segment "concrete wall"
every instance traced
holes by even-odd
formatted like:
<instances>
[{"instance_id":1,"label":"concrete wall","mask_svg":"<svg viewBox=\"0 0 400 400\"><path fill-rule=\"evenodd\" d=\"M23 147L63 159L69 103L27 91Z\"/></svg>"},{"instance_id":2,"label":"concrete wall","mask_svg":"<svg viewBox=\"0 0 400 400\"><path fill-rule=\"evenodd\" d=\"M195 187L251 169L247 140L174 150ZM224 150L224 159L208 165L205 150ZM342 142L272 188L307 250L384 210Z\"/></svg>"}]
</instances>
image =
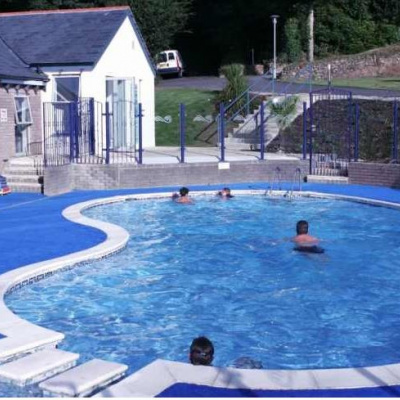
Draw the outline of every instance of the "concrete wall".
<instances>
[{"instance_id":1,"label":"concrete wall","mask_svg":"<svg viewBox=\"0 0 400 400\"><path fill-rule=\"evenodd\" d=\"M42 130L42 119L41 96L41 91L36 92L32 89L26 89L28 90L11 88L7 90L3 87L0 87L0 172L3 170L4 162L15 155L15 130L16 126L14 97L18 95L28 97L30 103L33 123L28 127L27 136L28 149L31 148L35 154L41 154Z\"/></svg>"},{"instance_id":2,"label":"concrete wall","mask_svg":"<svg viewBox=\"0 0 400 400\"><path fill-rule=\"evenodd\" d=\"M49 167L45 168L44 173L44 193L49 196L61 194L66 193L73 190L74 186L73 179L73 175L72 171L73 167L72 165L61 166Z\"/></svg>"},{"instance_id":3,"label":"concrete wall","mask_svg":"<svg viewBox=\"0 0 400 400\"><path fill-rule=\"evenodd\" d=\"M349 183L354 184L369 185L400 188L400 164L381 164L358 162L356 163L350 163L348 168L349 178Z\"/></svg>"},{"instance_id":4,"label":"concrete wall","mask_svg":"<svg viewBox=\"0 0 400 400\"><path fill-rule=\"evenodd\" d=\"M115 165L85 165L75 164L63 167L55 167L45 174L44 186L46 195L53 195L67 191L69 184L71 189L94 189L140 188L149 187L195 185L228 184L246 182L268 182L274 178L276 167L280 167L282 180L292 181L295 173L296 168L301 168L303 177L307 174L308 166L307 161L280 161L258 161L229 163L230 169L220 169L218 163L147 165L119 166Z\"/></svg>"}]
</instances>

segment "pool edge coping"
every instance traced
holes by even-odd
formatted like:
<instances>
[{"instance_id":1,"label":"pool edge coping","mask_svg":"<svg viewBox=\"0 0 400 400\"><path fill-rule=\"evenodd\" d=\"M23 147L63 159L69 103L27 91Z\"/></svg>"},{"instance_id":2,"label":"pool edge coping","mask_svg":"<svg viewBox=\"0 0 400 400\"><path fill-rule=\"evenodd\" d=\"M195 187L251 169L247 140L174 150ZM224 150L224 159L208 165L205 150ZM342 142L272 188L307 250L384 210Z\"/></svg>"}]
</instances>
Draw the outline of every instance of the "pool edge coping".
<instances>
[{"instance_id":1,"label":"pool edge coping","mask_svg":"<svg viewBox=\"0 0 400 400\"><path fill-rule=\"evenodd\" d=\"M64 209L61 213L66 219L79 224L102 230L107 236L106 240L90 248L53 259L21 267L0 275L0 332L7 336L0 340L0 361L4 362L16 355L20 355L49 346L54 346L64 339L64 334L32 324L12 313L5 304L5 296L15 288L44 278L60 270L71 268L79 264L109 256L125 247L129 239L129 233L120 226L86 217L81 213L85 210L96 206L131 200L141 200L171 197L169 192L126 194L95 199L74 204ZM242 377L239 383L246 386L234 387L231 376L227 386L215 386L231 388L263 389L267 381L270 386L265 389L280 390L300 390L305 381L309 384L305 389L335 389L400 385L400 363L373 367L328 369L290 370L243 370L227 368L206 367L209 374L213 370L224 376L221 371L234 371L234 375ZM114 386L120 385L127 380L133 380L141 386L148 380L149 386L146 391L146 396L154 396L175 383L205 384L197 379L199 370L194 375L192 365L163 360L156 360ZM400 209L400 204L392 202L371 199L364 197L310 191L294 192L295 196L339 199ZM154 388L154 364L168 369L168 375L176 377L166 387L156 393L149 388ZM239 189L231 191L238 195L265 194L265 190L256 189L248 190ZM193 196L210 195L210 190L192 191ZM288 191L273 191L279 195ZM354 384L348 383L351 374ZM367 373L370 377L359 381ZM299 387L293 387L293 382L298 382ZM371 375L377 379L371 383ZM211 383L217 385L216 377ZM345 380L347 386L342 386ZM279 385L275 387L278 379ZM152 375L153 381L149 380ZM295 378L301 376L300 380Z\"/></svg>"}]
</instances>

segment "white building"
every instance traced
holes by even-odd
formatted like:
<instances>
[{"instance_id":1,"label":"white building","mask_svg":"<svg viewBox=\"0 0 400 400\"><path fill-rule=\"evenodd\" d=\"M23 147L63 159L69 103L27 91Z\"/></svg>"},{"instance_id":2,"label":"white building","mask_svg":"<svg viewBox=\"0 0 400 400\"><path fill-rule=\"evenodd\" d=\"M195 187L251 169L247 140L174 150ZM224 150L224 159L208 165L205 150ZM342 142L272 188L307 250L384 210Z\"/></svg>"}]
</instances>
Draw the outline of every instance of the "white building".
<instances>
[{"instance_id":1,"label":"white building","mask_svg":"<svg viewBox=\"0 0 400 400\"><path fill-rule=\"evenodd\" d=\"M30 68L39 71L48 78L45 90L40 92L43 105L44 141L58 135L66 135L65 128L68 124L66 106L70 103L78 103L84 99L93 99L96 105L100 107L97 118L103 118L107 104L111 120L111 144L114 149L127 149L138 148L138 134L137 105L142 102L143 112L143 148L155 146L154 104L154 84L155 68L129 6L86 9L66 10L52 10L29 12L5 13L0 14L0 38L10 50ZM23 129L25 148L20 154L29 154L30 128ZM105 129L96 130L96 135L105 135ZM98 124L105 125L100 120ZM104 138L95 138L100 141ZM60 125L60 117L63 121Z\"/></svg>"}]
</instances>

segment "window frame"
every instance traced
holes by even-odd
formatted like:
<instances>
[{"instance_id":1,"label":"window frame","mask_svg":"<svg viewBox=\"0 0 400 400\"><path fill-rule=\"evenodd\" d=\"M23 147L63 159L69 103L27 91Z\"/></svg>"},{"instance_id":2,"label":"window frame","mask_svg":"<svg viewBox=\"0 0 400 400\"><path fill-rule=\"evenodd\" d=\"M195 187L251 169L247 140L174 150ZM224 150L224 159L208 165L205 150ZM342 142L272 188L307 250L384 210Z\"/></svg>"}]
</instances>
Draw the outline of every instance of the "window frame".
<instances>
[{"instance_id":1,"label":"window frame","mask_svg":"<svg viewBox=\"0 0 400 400\"><path fill-rule=\"evenodd\" d=\"M78 80L78 85L77 98L78 100L81 96L81 77L80 75L76 75L70 74L72 75L58 75L54 76L54 84L53 97L55 102L70 102L73 100L69 100L65 99L65 97L60 94L59 94L57 86L58 86L57 81L59 79L69 79L74 78ZM59 96L63 98L62 100L57 99Z\"/></svg>"},{"instance_id":2,"label":"window frame","mask_svg":"<svg viewBox=\"0 0 400 400\"><path fill-rule=\"evenodd\" d=\"M32 112L30 103L29 96L25 95L19 95L19 94L14 96L15 117L16 125L29 125L33 124ZM20 99L25 99L26 101L27 107L23 108L22 107L22 103L21 106L20 115L17 104L17 98ZM28 119L22 121L19 116L25 115L24 114L23 110L27 110Z\"/></svg>"}]
</instances>

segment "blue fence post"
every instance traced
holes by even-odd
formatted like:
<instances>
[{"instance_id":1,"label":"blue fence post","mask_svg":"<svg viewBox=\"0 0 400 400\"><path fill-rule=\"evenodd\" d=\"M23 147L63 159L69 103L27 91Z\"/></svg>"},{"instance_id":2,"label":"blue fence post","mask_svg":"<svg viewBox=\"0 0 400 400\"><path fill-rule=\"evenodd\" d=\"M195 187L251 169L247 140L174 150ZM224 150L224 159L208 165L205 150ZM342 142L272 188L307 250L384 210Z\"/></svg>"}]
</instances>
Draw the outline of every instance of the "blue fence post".
<instances>
[{"instance_id":1,"label":"blue fence post","mask_svg":"<svg viewBox=\"0 0 400 400\"><path fill-rule=\"evenodd\" d=\"M393 107L393 137L392 156L392 160L394 160L397 164L398 160L398 103L397 98L394 102Z\"/></svg>"},{"instance_id":2,"label":"blue fence post","mask_svg":"<svg viewBox=\"0 0 400 400\"><path fill-rule=\"evenodd\" d=\"M221 156L220 159L221 162L225 162L225 108L223 102L221 102L220 105L220 152Z\"/></svg>"},{"instance_id":3,"label":"blue fence post","mask_svg":"<svg viewBox=\"0 0 400 400\"><path fill-rule=\"evenodd\" d=\"M75 107L75 103L73 102L69 102L68 104L69 118L69 128L70 152L69 157L71 163L74 159L74 148L76 123L75 118L76 120Z\"/></svg>"},{"instance_id":4,"label":"blue fence post","mask_svg":"<svg viewBox=\"0 0 400 400\"><path fill-rule=\"evenodd\" d=\"M89 137L89 151L90 155L94 155L95 153L95 115L94 98L90 98L89 101L89 116L90 120Z\"/></svg>"},{"instance_id":5,"label":"blue fence post","mask_svg":"<svg viewBox=\"0 0 400 400\"><path fill-rule=\"evenodd\" d=\"M265 159L265 112L265 105L264 101L262 101L260 111L260 159L263 160Z\"/></svg>"},{"instance_id":6,"label":"blue fence post","mask_svg":"<svg viewBox=\"0 0 400 400\"><path fill-rule=\"evenodd\" d=\"M312 94L310 91L310 106L309 110L310 114L309 119L309 124L310 128L309 133L310 131L309 138L309 174L312 174L312 168L313 148L313 129L314 131L313 122L313 101Z\"/></svg>"},{"instance_id":7,"label":"blue fence post","mask_svg":"<svg viewBox=\"0 0 400 400\"><path fill-rule=\"evenodd\" d=\"M75 118L75 137L74 144L75 152L74 156L76 161L79 157L80 153L80 149L79 145L80 145L79 141L79 137L81 132L81 122L82 102L84 100L76 100L74 104Z\"/></svg>"},{"instance_id":8,"label":"blue fence post","mask_svg":"<svg viewBox=\"0 0 400 400\"><path fill-rule=\"evenodd\" d=\"M303 160L306 160L307 156L307 103L305 102L303 102L303 142L302 146Z\"/></svg>"},{"instance_id":9,"label":"blue fence post","mask_svg":"<svg viewBox=\"0 0 400 400\"><path fill-rule=\"evenodd\" d=\"M359 108L359 104L356 103L355 106L355 137L354 156L354 161L357 162L359 157L359 119L360 113Z\"/></svg>"},{"instance_id":10,"label":"blue fence post","mask_svg":"<svg viewBox=\"0 0 400 400\"><path fill-rule=\"evenodd\" d=\"M46 103L43 103L43 121L42 119L43 127L43 157L44 167L47 167L47 129L46 124L48 117Z\"/></svg>"},{"instance_id":11,"label":"blue fence post","mask_svg":"<svg viewBox=\"0 0 400 400\"><path fill-rule=\"evenodd\" d=\"M180 155L181 153L180 159L180 163L184 163L185 161L185 134L186 114L185 105L181 103L180 106Z\"/></svg>"},{"instance_id":12,"label":"blue fence post","mask_svg":"<svg viewBox=\"0 0 400 400\"><path fill-rule=\"evenodd\" d=\"M138 126L138 131L139 129L138 136L138 157L137 161L139 165L143 164L143 114L142 103L138 103L138 119L139 117Z\"/></svg>"},{"instance_id":13,"label":"blue fence post","mask_svg":"<svg viewBox=\"0 0 400 400\"><path fill-rule=\"evenodd\" d=\"M106 145L105 152L106 150L105 159L106 164L110 164L110 142L111 136L110 111L110 107L108 102L106 102L105 106L106 112L105 110L106 124L106 128L105 143Z\"/></svg>"}]
</instances>

